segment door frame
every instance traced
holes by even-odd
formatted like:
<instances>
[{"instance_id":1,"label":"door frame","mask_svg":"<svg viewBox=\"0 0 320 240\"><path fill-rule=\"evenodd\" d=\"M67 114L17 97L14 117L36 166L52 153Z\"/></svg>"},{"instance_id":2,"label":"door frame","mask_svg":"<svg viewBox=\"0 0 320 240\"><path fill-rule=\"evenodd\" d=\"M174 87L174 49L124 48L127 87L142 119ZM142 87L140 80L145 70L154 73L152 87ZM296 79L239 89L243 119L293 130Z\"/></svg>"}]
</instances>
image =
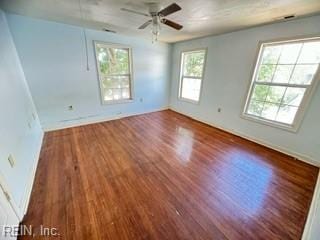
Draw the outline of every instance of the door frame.
<instances>
[{"instance_id":1,"label":"door frame","mask_svg":"<svg viewBox=\"0 0 320 240\"><path fill-rule=\"evenodd\" d=\"M19 205L15 202L7 184L6 183L5 179L1 172L0 173L0 189L1 193L0 194L3 194L5 198L8 202L15 214L19 220L20 221L22 220L23 216L23 214L20 208L19 209Z\"/></svg>"}]
</instances>

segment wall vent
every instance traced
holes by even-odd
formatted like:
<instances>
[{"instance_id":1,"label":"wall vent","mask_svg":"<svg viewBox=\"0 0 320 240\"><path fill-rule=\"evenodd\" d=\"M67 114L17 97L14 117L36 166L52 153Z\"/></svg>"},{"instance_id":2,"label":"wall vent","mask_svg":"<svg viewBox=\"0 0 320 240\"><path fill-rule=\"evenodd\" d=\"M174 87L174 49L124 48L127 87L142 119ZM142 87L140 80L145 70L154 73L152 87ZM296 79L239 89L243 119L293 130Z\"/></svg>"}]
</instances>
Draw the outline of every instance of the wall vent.
<instances>
[{"instance_id":1,"label":"wall vent","mask_svg":"<svg viewBox=\"0 0 320 240\"><path fill-rule=\"evenodd\" d=\"M282 18L286 20L290 19L295 18L295 15L287 15L289 16L285 16Z\"/></svg>"}]
</instances>

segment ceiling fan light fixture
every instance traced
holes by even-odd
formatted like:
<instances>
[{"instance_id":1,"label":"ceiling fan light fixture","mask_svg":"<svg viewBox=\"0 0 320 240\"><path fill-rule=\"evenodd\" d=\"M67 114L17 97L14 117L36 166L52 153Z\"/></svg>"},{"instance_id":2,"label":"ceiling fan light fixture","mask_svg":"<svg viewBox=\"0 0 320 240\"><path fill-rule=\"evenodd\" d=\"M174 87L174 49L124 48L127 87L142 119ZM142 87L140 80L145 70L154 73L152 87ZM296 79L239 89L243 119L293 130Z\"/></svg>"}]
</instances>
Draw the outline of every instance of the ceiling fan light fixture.
<instances>
[{"instance_id":1,"label":"ceiling fan light fixture","mask_svg":"<svg viewBox=\"0 0 320 240\"><path fill-rule=\"evenodd\" d=\"M156 42L157 40L158 42L158 36L160 35L160 31L161 29L159 24L154 24L153 23L151 32L152 34L152 43Z\"/></svg>"},{"instance_id":2,"label":"ceiling fan light fixture","mask_svg":"<svg viewBox=\"0 0 320 240\"><path fill-rule=\"evenodd\" d=\"M161 26L160 25L160 17L158 16L154 16L152 20L152 31L151 31L154 36L157 37L159 35L160 35Z\"/></svg>"}]
</instances>

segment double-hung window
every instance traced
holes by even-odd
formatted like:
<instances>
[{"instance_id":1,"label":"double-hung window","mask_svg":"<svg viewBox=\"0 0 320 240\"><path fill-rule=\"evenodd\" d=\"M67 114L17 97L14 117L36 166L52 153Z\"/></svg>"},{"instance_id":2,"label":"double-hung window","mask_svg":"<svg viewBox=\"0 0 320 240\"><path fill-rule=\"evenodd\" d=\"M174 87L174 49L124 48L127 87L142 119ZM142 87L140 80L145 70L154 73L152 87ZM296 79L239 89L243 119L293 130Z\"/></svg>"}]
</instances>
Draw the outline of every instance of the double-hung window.
<instances>
[{"instance_id":1,"label":"double-hung window","mask_svg":"<svg viewBox=\"0 0 320 240\"><path fill-rule=\"evenodd\" d=\"M201 87L204 73L204 69L206 54L206 49L199 49L201 50L187 51L182 53L181 58L181 65L179 94L179 98L185 100L197 103L199 102L201 91Z\"/></svg>"},{"instance_id":2,"label":"double-hung window","mask_svg":"<svg viewBox=\"0 0 320 240\"><path fill-rule=\"evenodd\" d=\"M245 116L258 121L287 129L296 130L302 118L303 112L319 77L320 49L320 38L303 39L262 44L260 50L244 111Z\"/></svg>"},{"instance_id":3,"label":"double-hung window","mask_svg":"<svg viewBox=\"0 0 320 240\"><path fill-rule=\"evenodd\" d=\"M99 42L95 42L96 59L100 85L101 91L102 103L114 103L132 100L132 75L131 54L131 50L129 47L109 44Z\"/></svg>"}]
</instances>

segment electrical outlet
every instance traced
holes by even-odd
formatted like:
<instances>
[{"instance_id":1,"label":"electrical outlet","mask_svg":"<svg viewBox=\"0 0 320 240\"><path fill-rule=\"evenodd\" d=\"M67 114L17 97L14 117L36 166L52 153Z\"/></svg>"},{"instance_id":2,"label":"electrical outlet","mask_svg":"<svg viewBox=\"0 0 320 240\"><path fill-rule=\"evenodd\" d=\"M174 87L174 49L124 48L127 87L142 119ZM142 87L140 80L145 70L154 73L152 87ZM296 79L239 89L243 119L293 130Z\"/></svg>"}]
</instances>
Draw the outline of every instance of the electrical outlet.
<instances>
[{"instance_id":1,"label":"electrical outlet","mask_svg":"<svg viewBox=\"0 0 320 240\"><path fill-rule=\"evenodd\" d=\"M8 159L9 163L12 168L15 166L15 161L14 157L10 154L8 157Z\"/></svg>"}]
</instances>

